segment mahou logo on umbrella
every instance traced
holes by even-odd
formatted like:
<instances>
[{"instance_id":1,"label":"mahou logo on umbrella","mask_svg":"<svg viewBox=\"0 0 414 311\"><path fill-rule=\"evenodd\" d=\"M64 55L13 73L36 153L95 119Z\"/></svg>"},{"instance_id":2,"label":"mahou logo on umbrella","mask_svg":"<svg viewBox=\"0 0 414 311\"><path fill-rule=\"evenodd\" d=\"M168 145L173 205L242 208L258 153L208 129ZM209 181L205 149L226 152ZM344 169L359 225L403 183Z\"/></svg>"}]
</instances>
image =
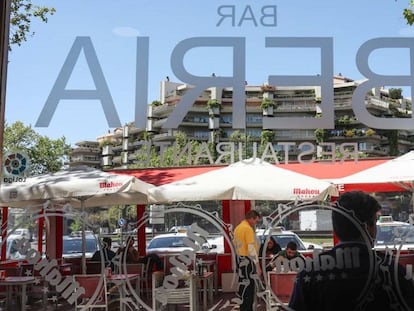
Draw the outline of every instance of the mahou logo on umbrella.
<instances>
[{"instance_id":1,"label":"mahou logo on umbrella","mask_svg":"<svg viewBox=\"0 0 414 311\"><path fill-rule=\"evenodd\" d=\"M99 188L103 189L118 188L122 186L124 184L121 182L116 182L110 181L112 182L108 182L104 181L106 182L100 182L99 184Z\"/></svg>"},{"instance_id":2,"label":"mahou logo on umbrella","mask_svg":"<svg viewBox=\"0 0 414 311\"><path fill-rule=\"evenodd\" d=\"M293 193L294 195L307 196L315 196L320 194L320 190L318 189L300 188L295 188L293 189Z\"/></svg>"}]
</instances>

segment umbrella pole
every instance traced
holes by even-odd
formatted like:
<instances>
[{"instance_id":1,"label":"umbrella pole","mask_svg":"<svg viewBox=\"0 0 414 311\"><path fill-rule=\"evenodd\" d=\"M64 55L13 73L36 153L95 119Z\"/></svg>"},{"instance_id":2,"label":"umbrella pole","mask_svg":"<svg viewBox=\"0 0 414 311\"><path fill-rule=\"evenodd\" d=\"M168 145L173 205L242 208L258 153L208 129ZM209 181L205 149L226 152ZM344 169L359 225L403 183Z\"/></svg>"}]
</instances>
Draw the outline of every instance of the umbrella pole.
<instances>
[{"instance_id":1,"label":"umbrella pole","mask_svg":"<svg viewBox=\"0 0 414 311\"><path fill-rule=\"evenodd\" d=\"M81 226L82 236L82 256L81 260L82 274L86 274L86 259L85 255L86 249L86 244L85 227L85 223L82 219L81 223L82 227ZM82 198L81 203L81 214L83 217L84 211L84 201Z\"/></svg>"}]
</instances>

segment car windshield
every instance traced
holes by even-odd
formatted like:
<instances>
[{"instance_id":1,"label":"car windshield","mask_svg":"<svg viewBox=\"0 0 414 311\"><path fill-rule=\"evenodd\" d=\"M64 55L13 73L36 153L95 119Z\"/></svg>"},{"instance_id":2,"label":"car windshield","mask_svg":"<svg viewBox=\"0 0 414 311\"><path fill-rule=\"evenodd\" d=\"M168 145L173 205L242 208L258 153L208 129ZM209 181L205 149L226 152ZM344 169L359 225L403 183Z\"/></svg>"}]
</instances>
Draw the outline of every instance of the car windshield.
<instances>
[{"instance_id":1,"label":"car windshield","mask_svg":"<svg viewBox=\"0 0 414 311\"><path fill-rule=\"evenodd\" d=\"M63 240L63 254L67 254L82 253L82 239L67 239ZM88 253L92 253L96 251L97 249L97 244L95 240L96 239L86 239L85 250Z\"/></svg>"},{"instance_id":2,"label":"car windshield","mask_svg":"<svg viewBox=\"0 0 414 311\"><path fill-rule=\"evenodd\" d=\"M185 247L184 241L184 237L162 237L164 238L159 238L152 240L148 246L148 249L157 248L166 248L181 247Z\"/></svg>"},{"instance_id":3,"label":"car windshield","mask_svg":"<svg viewBox=\"0 0 414 311\"><path fill-rule=\"evenodd\" d=\"M191 244L190 246L185 244L184 238L186 238L186 236L169 236L171 237L166 237L156 238L151 241L148 246L147 249L166 248L172 248L187 247L191 247ZM203 246L208 243L206 240L204 244L203 242Z\"/></svg>"},{"instance_id":4,"label":"car windshield","mask_svg":"<svg viewBox=\"0 0 414 311\"><path fill-rule=\"evenodd\" d=\"M377 234L376 245L392 245L402 243L400 242L407 243L414 243L414 227L409 225L388 225L386 226L377 226Z\"/></svg>"}]
</instances>

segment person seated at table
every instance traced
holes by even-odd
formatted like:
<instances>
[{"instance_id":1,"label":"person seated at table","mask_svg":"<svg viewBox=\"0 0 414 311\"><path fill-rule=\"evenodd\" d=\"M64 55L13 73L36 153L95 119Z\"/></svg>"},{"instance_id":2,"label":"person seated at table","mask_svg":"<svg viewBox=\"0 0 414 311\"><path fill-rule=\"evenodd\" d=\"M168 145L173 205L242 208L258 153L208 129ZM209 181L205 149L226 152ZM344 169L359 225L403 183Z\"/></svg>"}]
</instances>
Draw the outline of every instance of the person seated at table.
<instances>
[{"instance_id":1,"label":"person seated at table","mask_svg":"<svg viewBox=\"0 0 414 311\"><path fill-rule=\"evenodd\" d=\"M148 264L148 272L151 273L154 271L163 271L164 267L163 263L160 257L156 254L149 254L142 258L141 259L138 252L134 246L134 237L128 237L126 241L126 247L118 250L124 253L120 256L123 263L124 261L123 254L126 253L126 257L125 259L126 263L141 263Z\"/></svg>"},{"instance_id":2,"label":"person seated at table","mask_svg":"<svg viewBox=\"0 0 414 311\"><path fill-rule=\"evenodd\" d=\"M263 252L265 252L265 254L264 255L266 259L272 258L276 255L282 250L280 246L272 236L271 236L266 244L266 241L264 241L261 245L259 253L259 256L263 256ZM272 268L268 263L266 266L266 271L270 271L273 269Z\"/></svg>"},{"instance_id":3,"label":"person seated at table","mask_svg":"<svg viewBox=\"0 0 414 311\"><path fill-rule=\"evenodd\" d=\"M303 258L302 254L297 250L297 245L294 241L290 241L287 245L285 249L285 250L280 251L276 256L277 259L279 257L284 258L290 260L294 258L299 257Z\"/></svg>"},{"instance_id":4,"label":"person seated at table","mask_svg":"<svg viewBox=\"0 0 414 311\"><path fill-rule=\"evenodd\" d=\"M275 266L277 271L280 272L282 265L283 267L283 271L287 272L291 270L290 267L290 261L300 257L301 260L305 260L305 259L301 253L297 250L297 246L296 242L292 241L288 242L285 249L276 254L276 255L269 264L273 269Z\"/></svg>"},{"instance_id":5,"label":"person seated at table","mask_svg":"<svg viewBox=\"0 0 414 311\"><path fill-rule=\"evenodd\" d=\"M154 254L149 254L145 256L145 257L141 259L141 262L148 264L148 272L151 273L157 271L162 271L164 270L164 266L163 262L160 257L156 254L152 253Z\"/></svg>"},{"instance_id":6,"label":"person seated at table","mask_svg":"<svg viewBox=\"0 0 414 311\"><path fill-rule=\"evenodd\" d=\"M280 246L272 236L271 236L268 241L266 246L265 253L265 257L269 258L273 257L279 253L282 250ZM266 241L264 241L261 245L259 253L259 256L263 256L263 251L265 247Z\"/></svg>"},{"instance_id":7,"label":"person seated at table","mask_svg":"<svg viewBox=\"0 0 414 311\"><path fill-rule=\"evenodd\" d=\"M112 260L116 255L116 253L111 250L112 240L108 237L104 237L102 240L102 245L103 245L101 250L97 250L93 255L91 259L91 261L101 261L102 257L104 260L106 268L107 267L111 267L112 271L114 271L114 265L112 261ZM102 255L101 257L101 253L102 251Z\"/></svg>"},{"instance_id":8,"label":"person seated at table","mask_svg":"<svg viewBox=\"0 0 414 311\"><path fill-rule=\"evenodd\" d=\"M120 247L117 252L121 254L121 262L132 263L139 263L139 255L138 251L134 247L134 238L131 236L129 236L126 241L124 247Z\"/></svg>"}]
</instances>

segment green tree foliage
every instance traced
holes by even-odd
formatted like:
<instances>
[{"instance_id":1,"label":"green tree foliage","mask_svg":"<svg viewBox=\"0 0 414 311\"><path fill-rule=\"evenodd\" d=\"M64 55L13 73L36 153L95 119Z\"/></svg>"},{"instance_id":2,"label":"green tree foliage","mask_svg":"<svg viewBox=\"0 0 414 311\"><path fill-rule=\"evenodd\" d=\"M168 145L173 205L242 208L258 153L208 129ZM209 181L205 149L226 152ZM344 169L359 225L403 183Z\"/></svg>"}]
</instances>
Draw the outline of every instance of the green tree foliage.
<instances>
[{"instance_id":1,"label":"green tree foliage","mask_svg":"<svg viewBox=\"0 0 414 311\"><path fill-rule=\"evenodd\" d=\"M414 21L414 14L413 10L414 4L414 0L412 0L409 2L409 6L403 10L403 15L406 20L406 21L408 25L413 25Z\"/></svg>"},{"instance_id":2,"label":"green tree foliage","mask_svg":"<svg viewBox=\"0 0 414 311\"><path fill-rule=\"evenodd\" d=\"M241 157L245 159L252 157L253 153L251 148L249 148L249 144L252 140L250 136L245 133L238 130L234 130L229 137L229 141L232 142L236 143L236 147L235 145L236 150ZM226 162L228 160L230 163L229 159L226 158ZM241 149L238 148L241 147Z\"/></svg>"},{"instance_id":3,"label":"green tree foliage","mask_svg":"<svg viewBox=\"0 0 414 311\"><path fill-rule=\"evenodd\" d=\"M318 144L319 143L324 142L326 140L327 136L327 131L325 129L319 128L314 131L315 138Z\"/></svg>"},{"instance_id":4,"label":"green tree foliage","mask_svg":"<svg viewBox=\"0 0 414 311\"><path fill-rule=\"evenodd\" d=\"M69 226L71 232L77 231L81 231L82 227L82 223L81 223L80 219L75 219Z\"/></svg>"},{"instance_id":5,"label":"green tree foliage","mask_svg":"<svg viewBox=\"0 0 414 311\"><path fill-rule=\"evenodd\" d=\"M189 141L191 143L190 152L189 150L191 163L193 163L201 142L189 140L185 132L178 131L175 135L175 144L168 147L164 148L161 155L160 152L154 145L150 143L150 137L148 141L148 145L143 145L137 153L137 157L138 163L129 166L130 168L151 167L160 167L183 166L189 165L189 163L186 154L189 152L184 149ZM182 151L186 152L184 156L178 157L179 161L176 164L175 158L180 155ZM206 164L204 163L198 163L201 164Z\"/></svg>"},{"instance_id":6,"label":"green tree foliage","mask_svg":"<svg viewBox=\"0 0 414 311\"><path fill-rule=\"evenodd\" d=\"M70 145L66 144L65 138L63 137L53 140L46 136L43 136L34 131L31 126L25 126L22 122L18 121L11 125L5 124L4 137L4 153L21 151L25 153L30 158L30 167L32 175L47 173L52 173L58 171L63 167L64 161L69 154L70 150Z\"/></svg>"},{"instance_id":7,"label":"green tree foliage","mask_svg":"<svg viewBox=\"0 0 414 311\"><path fill-rule=\"evenodd\" d=\"M392 156L397 156L399 155L398 144L399 131L397 130L388 130L390 131L386 131L382 134L387 137L389 146L389 155Z\"/></svg>"},{"instance_id":8,"label":"green tree foliage","mask_svg":"<svg viewBox=\"0 0 414 311\"><path fill-rule=\"evenodd\" d=\"M390 88L389 91L389 97L392 99L399 99L403 98L402 94L403 90L400 88Z\"/></svg>"},{"instance_id":9,"label":"green tree foliage","mask_svg":"<svg viewBox=\"0 0 414 311\"><path fill-rule=\"evenodd\" d=\"M34 5L31 0L12 0L10 10L10 33L9 46L16 44L20 46L23 42L27 41L28 36L32 36L35 34L32 30L31 23L33 19L38 19L43 22L47 23L49 17L55 13L55 9L53 7L49 7Z\"/></svg>"},{"instance_id":10,"label":"green tree foliage","mask_svg":"<svg viewBox=\"0 0 414 311\"><path fill-rule=\"evenodd\" d=\"M272 143L275 138L275 132L272 130L263 130L261 133L261 138L259 151L261 155L263 153L268 143Z\"/></svg>"}]
</instances>

